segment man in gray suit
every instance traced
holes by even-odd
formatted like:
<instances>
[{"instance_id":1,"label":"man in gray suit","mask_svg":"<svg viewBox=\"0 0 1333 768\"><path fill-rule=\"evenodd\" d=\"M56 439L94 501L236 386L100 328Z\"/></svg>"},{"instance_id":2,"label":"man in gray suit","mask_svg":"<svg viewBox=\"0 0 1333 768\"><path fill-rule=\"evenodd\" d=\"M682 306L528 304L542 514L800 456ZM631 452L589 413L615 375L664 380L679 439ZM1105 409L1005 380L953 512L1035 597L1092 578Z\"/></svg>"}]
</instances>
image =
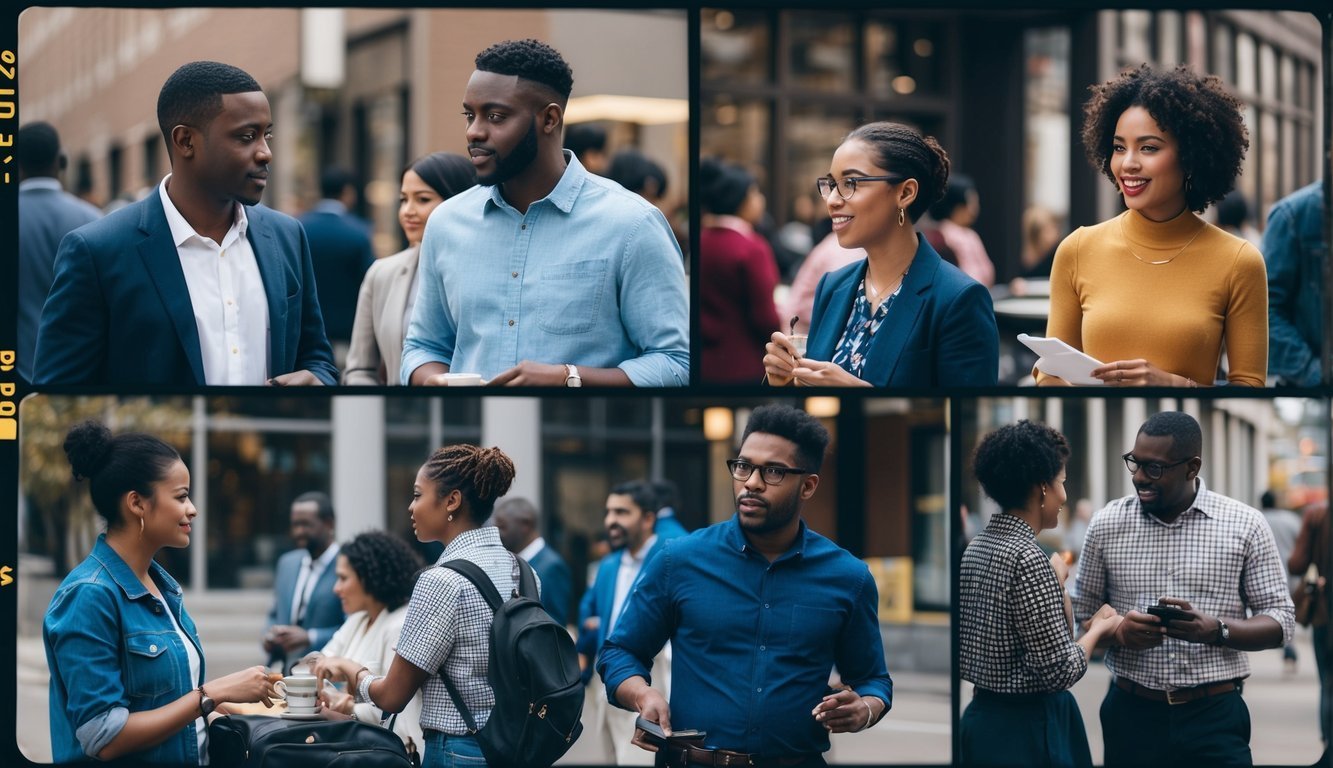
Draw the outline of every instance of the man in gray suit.
<instances>
[{"instance_id":1,"label":"man in gray suit","mask_svg":"<svg viewBox=\"0 0 1333 768\"><path fill-rule=\"evenodd\" d=\"M543 606L557 623L564 625L568 623L571 591L571 573L565 561L542 537L538 510L528 499L513 498L497 503L490 521L498 530L502 542L506 549L528 561L538 576Z\"/></svg>"},{"instance_id":2,"label":"man in gray suit","mask_svg":"<svg viewBox=\"0 0 1333 768\"><path fill-rule=\"evenodd\" d=\"M270 667L280 662L285 671L310 652L320 650L342 624L345 618L340 599L333 592L336 559L340 548L335 538L335 516L330 497L323 492L307 492L297 497L291 504L291 536L297 548L279 557L275 578L275 599L267 621L263 645L269 656Z\"/></svg>"},{"instance_id":3,"label":"man in gray suit","mask_svg":"<svg viewBox=\"0 0 1333 768\"><path fill-rule=\"evenodd\" d=\"M20 376L30 383L33 377L33 362L40 314L54 277L54 261L61 239L70 231L99 218L101 214L97 208L62 189L59 176L66 164L56 129L47 122L33 122L19 128L14 142L19 178L19 235L18 336L17 365Z\"/></svg>"}]
</instances>

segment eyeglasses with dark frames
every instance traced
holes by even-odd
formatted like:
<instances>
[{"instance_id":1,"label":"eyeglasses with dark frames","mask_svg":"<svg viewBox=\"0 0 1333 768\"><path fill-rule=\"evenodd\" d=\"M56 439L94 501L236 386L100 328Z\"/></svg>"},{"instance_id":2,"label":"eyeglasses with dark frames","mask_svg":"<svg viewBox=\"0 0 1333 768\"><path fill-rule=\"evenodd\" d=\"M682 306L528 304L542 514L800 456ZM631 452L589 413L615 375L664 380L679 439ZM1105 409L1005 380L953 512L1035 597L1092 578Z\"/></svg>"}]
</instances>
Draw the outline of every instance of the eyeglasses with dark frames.
<instances>
[{"instance_id":1,"label":"eyeglasses with dark frames","mask_svg":"<svg viewBox=\"0 0 1333 768\"><path fill-rule=\"evenodd\" d=\"M734 459L726 462L733 478L738 481L743 482L748 481L756 469L761 470L761 477L766 485L780 485L788 474L811 474L809 470L804 469L770 465L760 466L744 460Z\"/></svg>"},{"instance_id":2,"label":"eyeglasses with dark frames","mask_svg":"<svg viewBox=\"0 0 1333 768\"><path fill-rule=\"evenodd\" d=\"M882 181L892 184L903 183L908 177L893 175L885 176L852 176L838 180L828 176L817 179L816 186L820 199L826 199L832 190L836 189L840 197L845 200L850 199L855 193L858 183Z\"/></svg>"},{"instance_id":3,"label":"eyeglasses with dark frames","mask_svg":"<svg viewBox=\"0 0 1333 768\"><path fill-rule=\"evenodd\" d=\"M1159 480L1166 470L1189 462L1193 457L1169 464L1163 464L1155 462L1140 462L1130 453L1123 454L1122 458L1130 474L1136 473L1141 467L1149 479Z\"/></svg>"}]
</instances>

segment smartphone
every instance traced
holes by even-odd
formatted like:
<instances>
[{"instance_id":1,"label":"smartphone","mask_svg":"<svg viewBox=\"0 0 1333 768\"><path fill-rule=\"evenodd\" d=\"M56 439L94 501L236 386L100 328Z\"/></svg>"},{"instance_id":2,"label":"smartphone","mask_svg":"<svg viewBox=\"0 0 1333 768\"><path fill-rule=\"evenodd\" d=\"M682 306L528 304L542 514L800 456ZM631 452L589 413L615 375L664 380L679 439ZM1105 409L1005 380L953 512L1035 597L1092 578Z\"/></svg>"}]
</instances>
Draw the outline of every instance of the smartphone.
<instances>
[{"instance_id":1,"label":"smartphone","mask_svg":"<svg viewBox=\"0 0 1333 768\"><path fill-rule=\"evenodd\" d=\"M1193 615L1188 612L1173 606L1159 604L1150 606L1145 609L1147 613L1158 617L1164 624L1173 621L1183 621L1191 619Z\"/></svg>"},{"instance_id":2,"label":"smartphone","mask_svg":"<svg viewBox=\"0 0 1333 768\"><path fill-rule=\"evenodd\" d=\"M671 736L667 737L664 732L658 724L639 716L636 720L636 728L641 729L651 736L659 740L676 739L701 739L706 736L706 732L691 729L685 730L673 730Z\"/></svg>"}]
</instances>

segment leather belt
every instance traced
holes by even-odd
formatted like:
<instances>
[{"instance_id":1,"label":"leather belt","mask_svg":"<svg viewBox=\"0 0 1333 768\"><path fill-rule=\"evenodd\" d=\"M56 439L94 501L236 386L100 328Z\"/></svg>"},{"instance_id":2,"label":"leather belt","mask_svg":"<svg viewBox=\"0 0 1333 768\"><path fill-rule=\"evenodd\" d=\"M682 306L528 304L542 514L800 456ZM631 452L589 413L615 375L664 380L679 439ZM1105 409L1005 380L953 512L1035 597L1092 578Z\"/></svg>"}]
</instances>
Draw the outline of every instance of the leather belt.
<instances>
[{"instance_id":1,"label":"leather belt","mask_svg":"<svg viewBox=\"0 0 1333 768\"><path fill-rule=\"evenodd\" d=\"M758 768L786 768L805 764L811 760L811 756L799 756L787 757L765 756L722 749L711 749L667 742L660 746L660 751L665 754L667 766L699 765L720 767L751 766Z\"/></svg>"},{"instance_id":2,"label":"leather belt","mask_svg":"<svg viewBox=\"0 0 1333 768\"><path fill-rule=\"evenodd\" d=\"M1123 677L1115 677L1114 684L1119 688L1140 698L1175 705L1187 703L1211 696L1221 695L1243 691L1243 680L1239 678L1231 680L1188 688L1163 691L1145 687Z\"/></svg>"}]
</instances>

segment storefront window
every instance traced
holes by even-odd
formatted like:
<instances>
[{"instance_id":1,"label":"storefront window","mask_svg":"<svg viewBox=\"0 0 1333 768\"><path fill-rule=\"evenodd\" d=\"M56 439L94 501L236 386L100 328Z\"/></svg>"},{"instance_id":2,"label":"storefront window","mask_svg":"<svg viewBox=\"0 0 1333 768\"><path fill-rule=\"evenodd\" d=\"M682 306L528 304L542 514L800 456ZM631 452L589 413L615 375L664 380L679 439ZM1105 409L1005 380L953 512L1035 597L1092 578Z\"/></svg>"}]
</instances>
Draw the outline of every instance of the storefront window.
<instances>
[{"instance_id":1,"label":"storefront window","mask_svg":"<svg viewBox=\"0 0 1333 768\"><path fill-rule=\"evenodd\" d=\"M868 92L878 98L942 95L945 91L945 65L950 49L945 38L945 26L938 22L915 19L872 19L866 23L865 45L867 66L869 73Z\"/></svg>"},{"instance_id":2,"label":"storefront window","mask_svg":"<svg viewBox=\"0 0 1333 768\"><path fill-rule=\"evenodd\" d=\"M859 86L856 31L850 14L792 12L786 17L792 46L787 51L791 82L794 87L827 92L851 91Z\"/></svg>"},{"instance_id":3,"label":"storefront window","mask_svg":"<svg viewBox=\"0 0 1333 768\"><path fill-rule=\"evenodd\" d=\"M771 36L767 14L760 11L705 9L701 13L700 62L701 74L704 81L723 81L761 83L770 78Z\"/></svg>"}]
</instances>

